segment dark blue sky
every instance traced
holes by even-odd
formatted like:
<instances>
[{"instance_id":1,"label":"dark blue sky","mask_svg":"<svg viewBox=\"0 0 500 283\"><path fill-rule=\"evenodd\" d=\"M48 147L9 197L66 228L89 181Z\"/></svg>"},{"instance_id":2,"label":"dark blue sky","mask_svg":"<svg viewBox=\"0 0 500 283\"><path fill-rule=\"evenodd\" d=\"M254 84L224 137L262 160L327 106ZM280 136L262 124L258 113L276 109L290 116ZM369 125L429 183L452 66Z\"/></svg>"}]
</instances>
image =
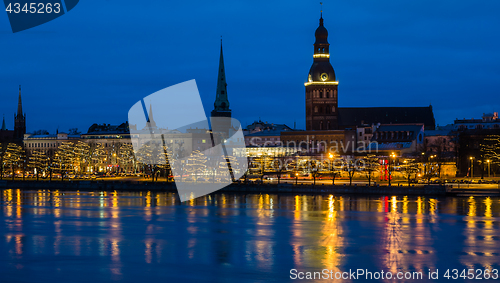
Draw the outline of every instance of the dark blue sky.
<instances>
[{"instance_id":1,"label":"dark blue sky","mask_svg":"<svg viewBox=\"0 0 500 283\"><path fill-rule=\"evenodd\" d=\"M128 109L141 98L166 87L195 78L208 114L212 110L215 97L220 37L224 37L224 52L228 90L233 116L245 125L257 119L293 126L295 120L299 129L305 127L304 85L312 60L314 34L319 18L319 1L163 1L85 0L67 14L49 23L16 34L12 34L6 13L0 13L0 28L2 57L0 71L0 114L5 113L8 129L13 128L13 115L17 107L17 87L22 84L28 132L39 129L66 131L75 126L85 132L92 123L118 124L127 120ZM421 0L417 1L367 0L331 1L325 0L323 12L331 46L331 61L339 81L339 106L426 106L432 103L437 123L441 125L450 123L456 118L480 117L483 112L499 111L500 65L500 1Z\"/></svg>"}]
</instances>

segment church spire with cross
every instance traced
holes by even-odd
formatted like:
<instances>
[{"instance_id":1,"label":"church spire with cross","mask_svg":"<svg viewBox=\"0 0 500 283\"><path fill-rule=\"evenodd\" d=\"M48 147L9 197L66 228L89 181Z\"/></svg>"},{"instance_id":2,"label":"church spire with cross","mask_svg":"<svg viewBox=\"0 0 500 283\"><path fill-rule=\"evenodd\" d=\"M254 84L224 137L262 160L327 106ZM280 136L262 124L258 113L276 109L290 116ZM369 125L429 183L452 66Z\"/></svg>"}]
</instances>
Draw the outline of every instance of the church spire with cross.
<instances>
[{"instance_id":1,"label":"church spire with cross","mask_svg":"<svg viewBox=\"0 0 500 283\"><path fill-rule=\"evenodd\" d=\"M15 123L14 124L14 138L20 140L24 139L24 135L26 132L26 116L23 112L22 105L21 90L21 86L19 86L18 107L17 113L14 115L14 119Z\"/></svg>"},{"instance_id":2,"label":"church spire with cross","mask_svg":"<svg viewBox=\"0 0 500 283\"><path fill-rule=\"evenodd\" d=\"M214 105L214 109L211 113L211 117L217 119L211 119L212 130L215 132L221 132L226 134L224 135L229 135L229 130L231 126L231 111L229 107L229 104L227 92L227 86L225 72L223 55L222 42L222 38L221 41L220 58L219 63L218 76L216 94L216 99Z\"/></svg>"},{"instance_id":3,"label":"church spire with cross","mask_svg":"<svg viewBox=\"0 0 500 283\"><path fill-rule=\"evenodd\" d=\"M221 42L220 57L219 64L218 77L216 93L216 99L214 105L214 111L230 111L229 107L229 103L227 93L227 86L225 73L224 66L223 51L222 44L222 40L221 38Z\"/></svg>"}]
</instances>

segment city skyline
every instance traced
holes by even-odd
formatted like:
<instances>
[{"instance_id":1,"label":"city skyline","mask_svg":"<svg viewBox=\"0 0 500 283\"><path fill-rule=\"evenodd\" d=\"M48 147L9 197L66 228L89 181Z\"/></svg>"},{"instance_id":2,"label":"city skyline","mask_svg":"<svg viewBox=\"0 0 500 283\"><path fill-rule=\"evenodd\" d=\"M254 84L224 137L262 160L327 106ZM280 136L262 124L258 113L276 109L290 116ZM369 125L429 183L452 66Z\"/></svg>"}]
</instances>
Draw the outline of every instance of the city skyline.
<instances>
[{"instance_id":1,"label":"city skyline","mask_svg":"<svg viewBox=\"0 0 500 283\"><path fill-rule=\"evenodd\" d=\"M215 96L220 34L223 35L229 98L234 117L246 125L258 119L293 126L295 121L298 128L305 129L304 91L303 84L312 61L312 47L320 6L296 2L267 3L265 9L228 2L217 2L214 9L219 9L221 16L202 29L202 22L212 18L203 11L203 3L191 4L190 9L180 3L168 5L170 16L177 11L190 11L182 16L165 19L165 25L155 12L150 17L154 24L139 16L132 18L128 37L111 32L117 26L108 21L120 11L107 18L100 13L96 14L97 19L83 28L81 16L89 14L90 4L82 2L70 15L19 34L10 34L7 19L0 20L9 60L6 64L0 85L3 101L0 114L4 114L8 130L12 129L17 97L18 83L23 85L23 105L27 118L27 132L40 129L65 131L76 126L83 133L94 123L118 124L125 121L127 111L136 99L163 88L190 79L196 78L207 116L212 109ZM483 113L498 111L499 105L493 102L496 83L494 66L499 59L493 49L496 39L488 37L484 33L497 27L491 2L473 6L472 2L463 1L449 7L444 4L435 4L435 10L422 12L426 1L416 6L382 2L375 4L365 3L361 8L348 3L324 3L325 26L330 30L331 60L339 81L339 107L374 106L433 106L437 124L446 125L456 119L478 117ZM92 30L96 25L101 27L83 42L76 37ZM364 28L371 25L384 29L370 33ZM30 63L28 73L23 67L36 57L40 60L35 64ZM468 95L481 95L485 98L469 101ZM59 55L77 62L57 61ZM391 9L402 13L396 16L387 14ZM234 28L224 25L225 20L234 22ZM172 35L171 40L161 39L162 34ZM114 9L132 9L129 4ZM400 34L399 42L390 34ZM407 20L408 13L419 14ZM440 21L440 27L428 25ZM148 4L143 9L151 9L154 5ZM113 3L100 3L102 8ZM357 14L350 20L349 13Z\"/></svg>"}]
</instances>

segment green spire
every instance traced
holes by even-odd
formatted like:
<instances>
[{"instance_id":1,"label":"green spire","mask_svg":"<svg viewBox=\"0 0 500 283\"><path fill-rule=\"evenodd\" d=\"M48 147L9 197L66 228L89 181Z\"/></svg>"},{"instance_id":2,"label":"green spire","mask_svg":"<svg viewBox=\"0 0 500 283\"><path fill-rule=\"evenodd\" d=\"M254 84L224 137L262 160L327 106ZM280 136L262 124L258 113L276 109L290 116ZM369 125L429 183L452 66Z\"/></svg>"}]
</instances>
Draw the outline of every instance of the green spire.
<instances>
[{"instance_id":1,"label":"green spire","mask_svg":"<svg viewBox=\"0 0 500 283\"><path fill-rule=\"evenodd\" d=\"M6 130L5 119L4 115L3 118L2 126L1 130L4 131Z\"/></svg>"},{"instance_id":2,"label":"green spire","mask_svg":"<svg viewBox=\"0 0 500 283\"><path fill-rule=\"evenodd\" d=\"M217 86L216 96L216 100L214 104L215 111L230 111L229 107L229 103L227 95L227 86L224 67L223 53L222 44L222 38L221 40L221 44L220 57L218 77Z\"/></svg>"}]
</instances>

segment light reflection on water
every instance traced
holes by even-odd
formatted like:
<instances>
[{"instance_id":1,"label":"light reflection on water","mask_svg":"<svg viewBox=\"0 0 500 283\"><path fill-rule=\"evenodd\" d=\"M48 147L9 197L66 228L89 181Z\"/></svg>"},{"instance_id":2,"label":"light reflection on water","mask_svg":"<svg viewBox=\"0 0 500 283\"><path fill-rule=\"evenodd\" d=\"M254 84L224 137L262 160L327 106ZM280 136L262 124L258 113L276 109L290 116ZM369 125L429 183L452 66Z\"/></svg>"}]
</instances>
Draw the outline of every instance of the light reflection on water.
<instances>
[{"instance_id":1,"label":"light reflection on water","mask_svg":"<svg viewBox=\"0 0 500 283\"><path fill-rule=\"evenodd\" d=\"M372 197L322 195L266 194L214 194L179 204L176 194L164 192L76 192L39 190L27 191L10 189L1 191L0 239L1 281L52 281L70 278L74 281L106 281L113 280L142 281L146 279L176 281L252 282L289 281L290 269L294 268L302 271L320 271L325 268L335 272L360 268L376 271L422 271L452 268L499 268L500 242L499 226L500 202L498 198L483 197L445 198L396 196Z\"/></svg>"}]
</instances>

